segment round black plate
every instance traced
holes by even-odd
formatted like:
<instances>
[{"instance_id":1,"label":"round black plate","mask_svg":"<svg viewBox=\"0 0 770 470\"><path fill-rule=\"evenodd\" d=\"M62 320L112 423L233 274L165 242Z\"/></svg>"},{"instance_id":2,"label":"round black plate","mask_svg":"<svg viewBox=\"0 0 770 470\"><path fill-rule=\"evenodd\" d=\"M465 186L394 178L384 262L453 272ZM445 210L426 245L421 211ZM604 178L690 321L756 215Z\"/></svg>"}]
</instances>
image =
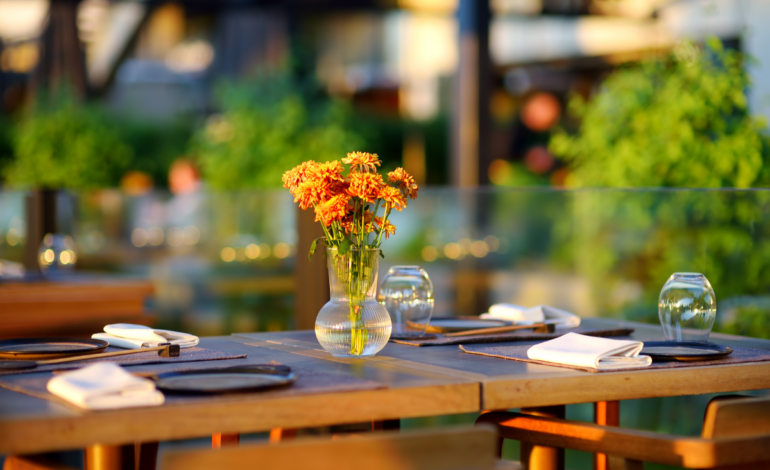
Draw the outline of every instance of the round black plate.
<instances>
[{"instance_id":1,"label":"round black plate","mask_svg":"<svg viewBox=\"0 0 770 470\"><path fill-rule=\"evenodd\" d=\"M666 361L697 361L718 359L726 356L733 352L731 347L705 342L686 342L664 341L646 341L640 354L651 356L653 360Z\"/></svg>"},{"instance_id":2,"label":"round black plate","mask_svg":"<svg viewBox=\"0 0 770 470\"><path fill-rule=\"evenodd\" d=\"M427 333L444 333L461 331L475 329L510 326L513 322L503 320L491 319L483 319L476 317L447 317L443 318L432 318L426 330Z\"/></svg>"},{"instance_id":3,"label":"round black plate","mask_svg":"<svg viewBox=\"0 0 770 470\"><path fill-rule=\"evenodd\" d=\"M432 334L426 333L427 334L415 333L392 333L389 339L406 340L424 340L435 339L438 337L436 334Z\"/></svg>"},{"instance_id":4,"label":"round black plate","mask_svg":"<svg viewBox=\"0 0 770 470\"><path fill-rule=\"evenodd\" d=\"M165 391L189 393L220 393L257 390L289 385L297 379L288 366L276 365L258 365L256 366L241 366L219 369L208 369L193 371L171 372L160 374L153 378L157 388Z\"/></svg>"},{"instance_id":5,"label":"round black plate","mask_svg":"<svg viewBox=\"0 0 770 470\"><path fill-rule=\"evenodd\" d=\"M108 346L108 342L96 339L49 337L47 338L29 338L0 340L0 359L22 359L26 360L49 359L87 354L92 354L101 352Z\"/></svg>"}]
</instances>

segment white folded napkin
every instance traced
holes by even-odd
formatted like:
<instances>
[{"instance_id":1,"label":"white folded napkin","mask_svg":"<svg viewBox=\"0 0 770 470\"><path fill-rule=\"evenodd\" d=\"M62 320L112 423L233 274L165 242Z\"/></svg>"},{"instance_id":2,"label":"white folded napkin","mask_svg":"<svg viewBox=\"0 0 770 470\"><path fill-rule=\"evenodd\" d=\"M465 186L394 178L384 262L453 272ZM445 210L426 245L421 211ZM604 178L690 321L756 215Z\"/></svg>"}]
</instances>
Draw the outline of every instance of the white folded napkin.
<instances>
[{"instance_id":1,"label":"white folded napkin","mask_svg":"<svg viewBox=\"0 0 770 470\"><path fill-rule=\"evenodd\" d=\"M83 368L56 376L48 381L47 386L48 391L61 398L82 408L95 410L160 405L164 403L164 395L155 388L155 384L150 380L133 376L120 366L111 362L99 362Z\"/></svg>"},{"instance_id":2,"label":"white folded napkin","mask_svg":"<svg viewBox=\"0 0 770 470\"><path fill-rule=\"evenodd\" d=\"M602 370L626 368L645 367L652 363L652 359L648 356L639 354L643 347L643 343L639 341L618 340L598 337L587 336L574 333L568 333L560 337L533 346L527 351L527 355L531 359Z\"/></svg>"},{"instance_id":3,"label":"white folded napkin","mask_svg":"<svg viewBox=\"0 0 770 470\"><path fill-rule=\"evenodd\" d=\"M177 344L182 348L189 348L197 345L199 341L198 337L190 334L167 330L156 329L141 325L120 323L108 325L104 327L105 333L95 333L91 338L105 340L112 346L129 349L139 349L149 347L155 347L161 343L166 343Z\"/></svg>"},{"instance_id":4,"label":"white folded napkin","mask_svg":"<svg viewBox=\"0 0 770 470\"><path fill-rule=\"evenodd\" d=\"M513 321L517 324L531 324L546 321L555 324L556 329L566 329L578 327L581 321L580 317L570 312L546 305L540 305L528 308L514 304L505 303L493 304L489 309L489 313L481 314L481 318Z\"/></svg>"}]
</instances>

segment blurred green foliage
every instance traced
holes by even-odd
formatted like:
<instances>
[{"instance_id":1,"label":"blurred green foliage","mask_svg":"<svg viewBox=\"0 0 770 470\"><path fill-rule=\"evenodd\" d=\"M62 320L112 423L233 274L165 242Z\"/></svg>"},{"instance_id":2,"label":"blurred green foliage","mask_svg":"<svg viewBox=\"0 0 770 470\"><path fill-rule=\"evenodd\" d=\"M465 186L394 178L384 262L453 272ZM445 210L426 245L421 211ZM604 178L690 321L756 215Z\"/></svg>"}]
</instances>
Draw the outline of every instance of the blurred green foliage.
<instances>
[{"instance_id":1,"label":"blurred green foliage","mask_svg":"<svg viewBox=\"0 0 770 470\"><path fill-rule=\"evenodd\" d=\"M4 168L4 175L8 184L17 187L35 187L57 189L85 189L116 186L120 178L131 162L131 150L124 142L117 129L100 109L90 105L79 104L64 94L65 98L49 99L40 99L29 113L18 121L12 130L11 142L14 160Z\"/></svg>"},{"instance_id":2,"label":"blurred green foliage","mask_svg":"<svg viewBox=\"0 0 770 470\"><path fill-rule=\"evenodd\" d=\"M152 178L156 188L167 188L169 168L175 160L186 155L191 137L194 131L192 119L179 119L168 122L155 122L131 118L125 118L116 123L123 142L132 150L132 157L130 165L131 170L139 171L149 174Z\"/></svg>"},{"instance_id":3,"label":"blurred green foliage","mask_svg":"<svg viewBox=\"0 0 770 470\"><path fill-rule=\"evenodd\" d=\"M377 152L363 147L362 137L350 130L350 111L346 106L319 93L314 93L285 75L260 76L245 84L221 83L217 91L217 98L222 113L210 116L206 123L193 137L192 150L210 187L221 190L280 187L283 173L306 160L326 161L343 157L347 151L361 150Z\"/></svg>"},{"instance_id":4,"label":"blurred green foliage","mask_svg":"<svg viewBox=\"0 0 770 470\"><path fill-rule=\"evenodd\" d=\"M589 281L592 299L600 314L657 323L657 299L664 282L673 272L701 272L707 276L715 290L718 303L730 299L766 295L770 286L770 226L766 215L770 210L770 191L598 191L576 192L569 197L571 218L557 217L553 228L551 258L559 265L573 268L577 274ZM731 328L732 319L720 315L718 328ZM743 331L752 336L763 336L770 333L762 328L756 331Z\"/></svg>"},{"instance_id":5,"label":"blurred green foliage","mask_svg":"<svg viewBox=\"0 0 770 470\"><path fill-rule=\"evenodd\" d=\"M577 95L570 100L570 109L580 121L579 130L573 134L558 130L551 139L550 150L565 160L573 170L566 183L574 187L612 186L617 187L729 187L742 188L770 185L770 174L767 169L770 161L763 121L748 114L745 90L749 85L748 78L743 69L744 59L738 52L724 49L720 41L712 37L702 50L689 43L681 44L669 57L651 59L616 72L603 83L601 90L589 103Z\"/></svg>"}]
</instances>

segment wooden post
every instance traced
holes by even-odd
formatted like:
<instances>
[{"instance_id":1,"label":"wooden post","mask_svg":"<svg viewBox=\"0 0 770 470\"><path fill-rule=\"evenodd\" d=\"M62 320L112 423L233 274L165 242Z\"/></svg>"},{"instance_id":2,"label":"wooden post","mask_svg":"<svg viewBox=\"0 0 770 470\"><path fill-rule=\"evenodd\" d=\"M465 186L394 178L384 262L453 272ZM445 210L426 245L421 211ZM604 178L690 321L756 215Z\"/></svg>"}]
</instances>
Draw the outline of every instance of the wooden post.
<instances>
[{"instance_id":1,"label":"wooden post","mask_svg":"<svg viewBox=\"0 0 770 470\"><path fill-rule=\"evenodd\" d=\"M31 76L31 91L34 95L38 89L45 89L55 94L64 86L78 98L82 99L86 97L87 91L87 84L85 66L85 54L78 35L77 22L77 12L79 0L51 0L49 8L47 25L39 41L40 53L40 58L36 67Z\"/></svg>"},{"instance_id":2,"label":"wooden post","mask_svg":"<svg viewBox=\"0 0 770 470\"><path fill-rule=\"evenodd\" d=\"M600 425L611 426L619 426L620 401L608 401L606 402L596 402L594 405L595 423ZM608 455L601 453L596 453L594 456L594 470L609 470L609 466Z\"/></svg>"},{"instance_id":3,"label":"wooden post","mask_svg":"<svg viewBox=\"0 0 770 470\"><path fill-rule=\"evenodd\" d=\"M303 211L297 208L297 230L298 234L297 255L297 261L295 275L295 329L314 329L315 319L319 311L330 298L328 274L325 255L325 246L322 242L317 245L317 249L311 260L308 259L308 251L313 240L324 235L323 230L319 222L314 222L314 214L312 210Z\"/></svg>"},{"instance_id":4,"label":"wooden post","mask_svg":"<svg viewBox=\"0 0 770 470\"><path fill-rule=\"evenodd\" d=\"M56 191L50 190L35 189L30 192L26 199L26 237L24 251L24 262L27 273L40 274L40 267L38 257L38 249L46 233L56 233Z\"/></svg>"},{"instance_id":5,"label":"wooden post","mask_svg":"<svg viewBox=\"0 0 770 470\"><path fill-rule=\"evenodd\" d=\"M452 144L452 184L461 187L472 187L489 184L488 169L490 161L489 149L491 66L489 52L489 35L490 9L489 0L460 0L458 9L459 31L459 62L455 80Z\"/></svg>"},{"instance_id":6,"label":"wooden post","mask_svg":"<svg viewBox=\"0 0 770 470\"><path fill-rule=\"evenodd\" d=\"M521 461L525 468L532 470L563 470L565 465L565 453L564 449L533 445L525 442L521 442ZM530 414L536 416L564 419L566 414L566 406L562 405L555 406L530 408L522 408L521 412L525 414Z\"/></svg>"}]
</instances>

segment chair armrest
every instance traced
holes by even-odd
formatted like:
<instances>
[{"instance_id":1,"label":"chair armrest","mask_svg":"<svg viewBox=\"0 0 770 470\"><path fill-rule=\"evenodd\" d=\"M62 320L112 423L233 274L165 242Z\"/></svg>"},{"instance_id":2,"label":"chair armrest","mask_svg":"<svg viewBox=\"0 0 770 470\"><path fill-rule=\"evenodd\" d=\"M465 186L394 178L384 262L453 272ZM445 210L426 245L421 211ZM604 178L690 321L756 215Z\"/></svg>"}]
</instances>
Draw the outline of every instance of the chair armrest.
<instances>
[{"instance_id":1,"label":"chair armrest","mask_svg":"<svg viewBox=\"0 0 770 470\"><path fill-rule=\"evenodd\" d=\"M765 449L770 448L770 435L763 435L749 438L727 439L708 439L674 436L651 432L604 426L589 423L528 415L514 412L490 412L479 416L476 424L487 423L497 426L501 437L549 447L566 448L594 453L603 453L630 459L691 468L710 468L727 465L761 462L770 460L770 456Z\"/></svg>"}]
</instances>

